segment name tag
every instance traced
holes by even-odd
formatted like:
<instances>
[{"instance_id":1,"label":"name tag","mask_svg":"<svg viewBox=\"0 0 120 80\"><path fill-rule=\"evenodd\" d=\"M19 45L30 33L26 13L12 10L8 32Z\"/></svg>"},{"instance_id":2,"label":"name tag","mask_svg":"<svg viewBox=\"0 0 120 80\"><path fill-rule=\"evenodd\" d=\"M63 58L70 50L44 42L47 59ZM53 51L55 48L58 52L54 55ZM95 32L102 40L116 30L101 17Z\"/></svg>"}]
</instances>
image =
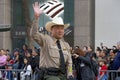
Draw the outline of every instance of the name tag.
<instances>
[{"instance_id":1,"label":"name tag","mask_svg":"<svg viewBox=\"0 0 120 80\"><path fill-rule=\"evenodd\" d=\"M86 64L82 63L81 62L80 67L84 67L85 65Z\"/></svg>"}]
</instances>

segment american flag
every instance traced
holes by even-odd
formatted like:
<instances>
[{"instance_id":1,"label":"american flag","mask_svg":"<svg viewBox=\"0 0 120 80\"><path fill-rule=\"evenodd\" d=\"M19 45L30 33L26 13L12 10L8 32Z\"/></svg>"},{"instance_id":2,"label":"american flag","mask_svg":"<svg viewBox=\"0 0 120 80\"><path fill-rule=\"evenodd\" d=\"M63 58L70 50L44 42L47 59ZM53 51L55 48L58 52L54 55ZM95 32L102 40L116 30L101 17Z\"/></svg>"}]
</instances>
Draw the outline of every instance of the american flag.
<instances>
[{"instance_id":1,"label":"american flag","mask_svg":"<svg viewBox=\"0 0 120 80\"><path fill-rule=\"evenodd\" d=\"M61 2L57 0L52 0L48 1L44 3L40 6L40 9L43 10L44 13L48 16L52 18L54 18L60 15L60 14L64 12L64 4Z\"/></svg>"}]
</instances>

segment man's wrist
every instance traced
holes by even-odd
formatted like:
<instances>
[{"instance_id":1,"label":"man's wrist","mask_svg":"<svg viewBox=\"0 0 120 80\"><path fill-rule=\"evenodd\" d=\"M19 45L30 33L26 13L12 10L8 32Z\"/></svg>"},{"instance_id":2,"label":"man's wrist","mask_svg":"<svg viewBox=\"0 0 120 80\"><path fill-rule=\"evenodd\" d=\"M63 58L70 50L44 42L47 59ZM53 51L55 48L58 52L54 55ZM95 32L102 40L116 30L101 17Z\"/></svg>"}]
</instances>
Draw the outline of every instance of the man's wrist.
<instances>
[{"instance_id":1,"label":"man's wrist","mask_svg":"<svg viewBox=\"0 0 120 80\"><path fill-rule=\"evenodd\" d=\"M38 19L40 15L36 14L34 14L35 18Z\"/></svg>"}]
</instances>

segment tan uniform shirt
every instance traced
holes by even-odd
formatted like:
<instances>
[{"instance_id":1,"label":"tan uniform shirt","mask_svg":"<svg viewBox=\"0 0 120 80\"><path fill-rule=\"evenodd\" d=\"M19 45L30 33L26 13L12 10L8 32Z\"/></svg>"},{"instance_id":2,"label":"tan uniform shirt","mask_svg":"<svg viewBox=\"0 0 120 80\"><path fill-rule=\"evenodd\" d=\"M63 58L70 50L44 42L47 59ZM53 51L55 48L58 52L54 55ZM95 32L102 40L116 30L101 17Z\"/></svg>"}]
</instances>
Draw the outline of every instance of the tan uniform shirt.
<instances>
[{"instance_id":1,"label":"tan uniform shirt","mask_svg":"<svg viewBox=\"0 0 120 80\"><path fill-rule=\"evenodd\" d=\"M40 62L39 66L42 67L48 68L51 67L59 68L60 64L60 60L59 62L60 59L59 50L56 43L57 39L56 39L53 37L49 35L40 33L38 31L38 21L40 20L34 19L32 24L32 28L31 33L34 40L39 44L41 48L40 57ZM68 75L72 75L72 61L70 52L70 48L69 44L62 39L60 39L60 42L62 50L64 55L65 63L67 65L67 69Z\"/></svg>"}]
</instances>

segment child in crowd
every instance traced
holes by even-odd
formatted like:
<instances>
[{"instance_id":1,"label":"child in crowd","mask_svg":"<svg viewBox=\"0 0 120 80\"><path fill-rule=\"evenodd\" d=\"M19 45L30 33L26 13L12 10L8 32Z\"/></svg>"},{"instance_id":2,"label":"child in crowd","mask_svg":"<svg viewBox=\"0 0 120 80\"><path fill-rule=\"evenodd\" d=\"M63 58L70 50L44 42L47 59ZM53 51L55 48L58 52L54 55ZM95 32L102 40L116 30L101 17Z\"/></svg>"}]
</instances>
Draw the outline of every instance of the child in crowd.
<instances>
[{"instance_id":1,"label":"child in crowd","mask_svg":"<svg viewBox=\"0 0 120 80\"><path fill-rule=\"evenodd\" d=\"M99 76L99 80L107 80L107 74L105 70L107 70L107 68L106 61L103 59L99 60L97 61L99 61L100 69L99 68L100 71Z\"/></svg>"}]
</instances>

